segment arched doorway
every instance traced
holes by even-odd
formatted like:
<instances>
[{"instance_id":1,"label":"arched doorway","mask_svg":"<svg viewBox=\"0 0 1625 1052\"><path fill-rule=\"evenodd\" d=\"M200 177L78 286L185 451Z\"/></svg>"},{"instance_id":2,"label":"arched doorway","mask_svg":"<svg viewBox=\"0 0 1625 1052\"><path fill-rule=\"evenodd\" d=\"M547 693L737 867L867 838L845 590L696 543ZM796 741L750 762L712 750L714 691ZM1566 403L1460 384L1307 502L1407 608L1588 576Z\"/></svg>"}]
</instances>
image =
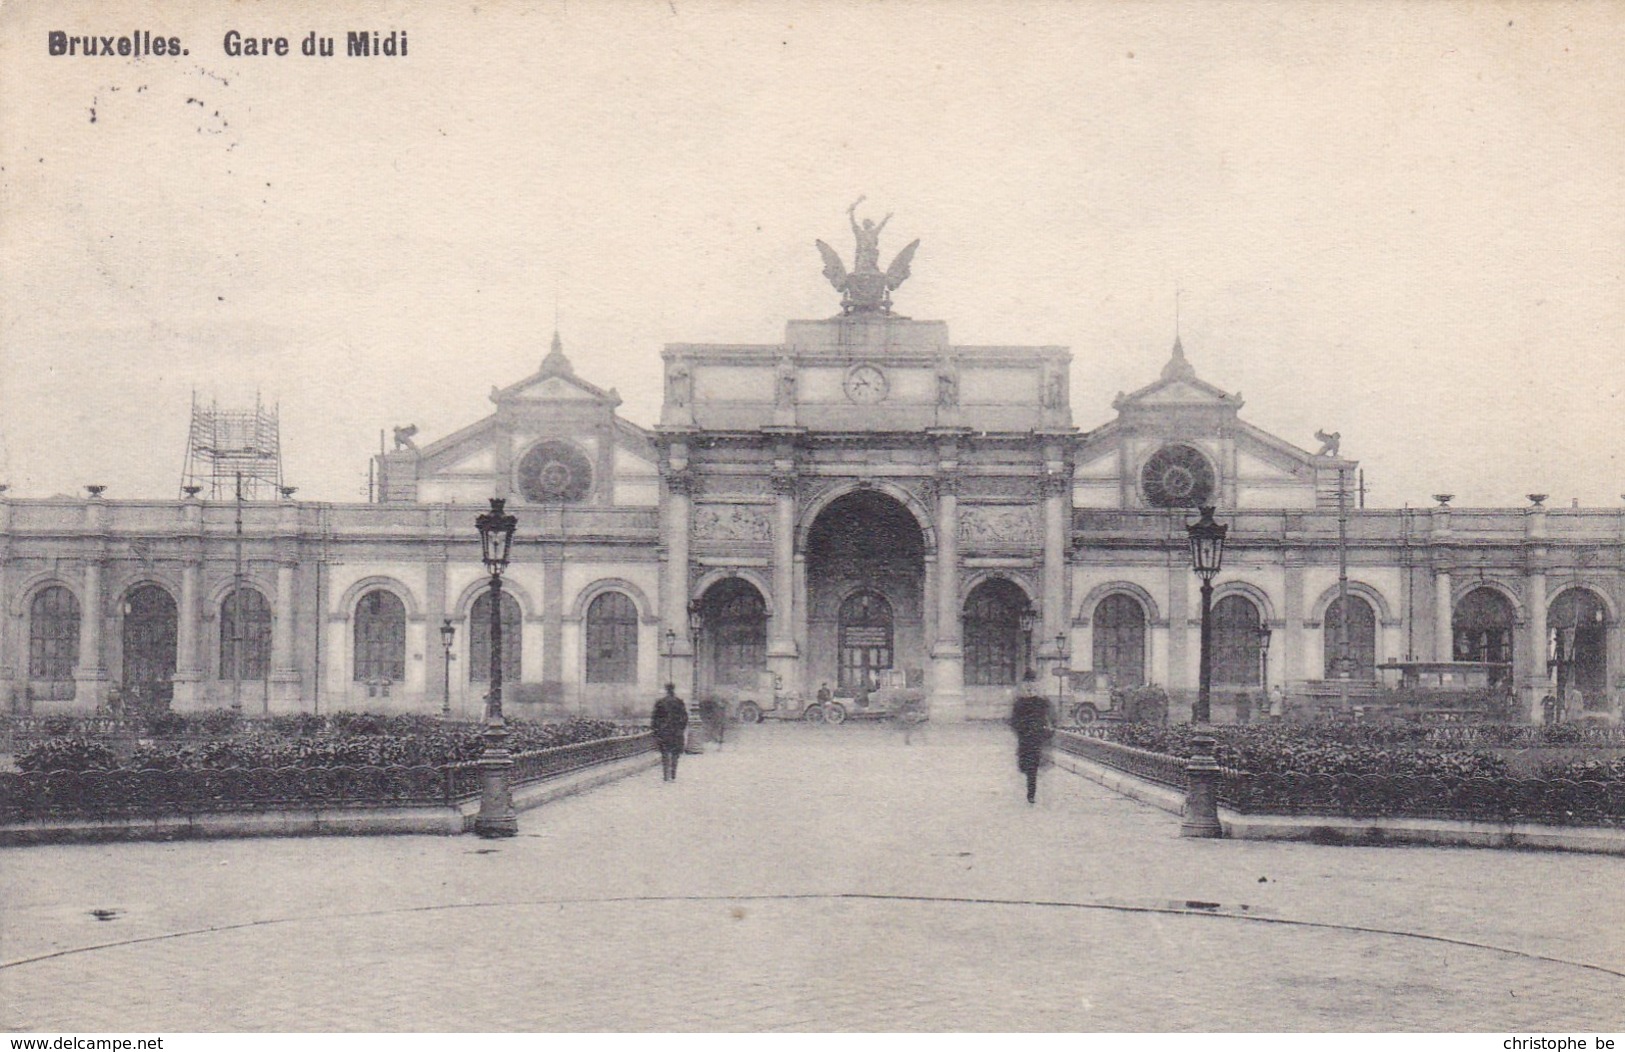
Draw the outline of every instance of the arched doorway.
<instances>
[{"instance_id":1,"label":"arched doorway","mask_svg":"<svg viewBox=\"0 0 1625 1052\"><path fill-rule=\"evenodd\" d=\"M966 687L1007 686L1019 683L1030 659L1030 640L1022 625L1023 615L1031 606L1026 594L1010 580L994 578L977 585L966 598L963 617L964 641L964 682Z\"/></svg>"},{"instance_id":2,"label":"arched doorway","mask_svg":"<svg viewBox=\"0 0 1625 1052\"><path fill-rule=\"evenodd\" d=\"M826 682L840 694L854 694L861 685L874 686L894 677L909 685L923 685L928 652L924 629L924 539L918 521L898 499L876 490L860 490L841 496L825 507L811 524L806 541L808 640L804 666L809 694Z\"/></svg>"},{"instance_id":3,"label":"arched doorway","mask_svg":"<svg viewBox=\"0 0 1625 1052\"><path fill-rule=\"evenodd\" d=\"M767 669L767 612L764 596L748 581L734 576L710 586L700 601L702 625L696 642L700 657L697 670L697 689L702 696L717 688L739 688L754 691L762 686L762 675Z\"/></svg>"},{"instance_id":4,"label":"arched doorway","mask_svg":"<svg viewBox=\"0 0 1625 1052\"><path fill-rule=\"evenodd\" d=\"M1214 604L1211 613L1212 649L1212 683L1229 689L1259 687L1262 673L1262 661L1259 608L1250 598L1237 594L1225 596Z\"/></svg>"},{"instance_id":5,"label":"arched doorway","mask_svg":"<svg viewBox=\"0 0 1625 1052\"><path fill-rule=\"evenodd\" d=\"M165 589L155 583L137 586L125 598L122 632L122 690L130 706L167 708L173 696L173 676L176 668L177 610L175 601Z\"/></svg>"},{"instance_id":6,"label":"arched doorway","mask_svg":"<svg viewBox=\"0 0 1625 1052\"><path fill-rule=\"evenodd\" d=\"M1376 618L1371 605L1361 596L1350 594L1348 598L1347 636L1350 679L1373 681L1376 677ZM1342 598L1336 598L1329 604L1323 622L1324 677L1329 680L1338 677L1339 641L1342 605Z\"/></svg>"},{"instance_id":7,"label":"arched doorway","mask_svg":"<svg viewBox=\"0 0 1625 1052\"><path fill-rule=\"evenodd\" d=\"M1142 686L1146 682L1145 667L1147 617L1143 606L1134 596L1115 592L1101 600L1095 608L1093 616L1093 670L1097 673L1107 673L1114 688Z\"/></svg>"},{"instance_id":8,"label":"arched doorway","mask_svg":"<svg viewBox=\"0 0 1625 1052\"><path fill-rule=\"evenodd\" d=\"M1467 593L1455 606L1452 619L1453 659L1457 661L1490 662L1502 666L1490 674L1491 684L1511 681L1513 669L1513 636L1514 610L1509 600L1494 588L1478 587Z\"/></svg>"},{"instance_id":9,"label":"arched doorway","mask_svg":"<svg viewBox=\"0 0 1625 1052\"><path fill-rule=\"evenodd\" d=\"M1562 593L1550 604L1548 617L1549 651L1555 673L1557 696L1565 699L1571 719L1581 711L1607 709L1607 611L1600 598L1586 588L1570 588ZM1571 688L1580 694L1579 707L1569 702Z\"/></svg>"}]
</instances>

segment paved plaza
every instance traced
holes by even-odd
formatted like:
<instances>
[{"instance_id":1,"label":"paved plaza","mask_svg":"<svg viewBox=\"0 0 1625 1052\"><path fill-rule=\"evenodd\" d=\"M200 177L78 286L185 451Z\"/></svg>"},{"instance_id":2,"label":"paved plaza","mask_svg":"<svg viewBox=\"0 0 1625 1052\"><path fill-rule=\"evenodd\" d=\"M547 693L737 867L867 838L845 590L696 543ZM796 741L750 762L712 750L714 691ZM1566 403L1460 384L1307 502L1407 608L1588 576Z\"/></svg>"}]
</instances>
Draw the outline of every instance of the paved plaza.
<instances>
[{"instance_id":1,"label":"paved plaza","mask_svg":"<svg viewBox=\"0 0 1625 1052\"><path fill-rule=\"evenodd\" d=\"M0 1029L17 1031L1150 1030L1596 1030L1625 1030L1625 891L1620 858L1445 848L1372 848L1179 839L1177 819L1053 768L1045 770L1036 807L1026 805L1010 734L998 728L934 728L908 746L890 727L747 727L718 752L684 758L678 782L662 784L658 769L520 816L520 837L491 843L470 837L322 838L8 848L0 854Z\"/></svg>"}]
</instances>

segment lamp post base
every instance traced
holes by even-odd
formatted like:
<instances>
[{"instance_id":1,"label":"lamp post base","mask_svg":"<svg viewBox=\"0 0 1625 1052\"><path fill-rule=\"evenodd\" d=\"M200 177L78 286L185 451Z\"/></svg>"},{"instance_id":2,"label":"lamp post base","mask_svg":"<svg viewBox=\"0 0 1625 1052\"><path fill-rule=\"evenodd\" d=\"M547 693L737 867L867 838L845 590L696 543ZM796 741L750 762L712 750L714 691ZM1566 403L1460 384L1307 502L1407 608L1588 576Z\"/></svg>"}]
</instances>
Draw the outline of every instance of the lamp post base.
<instances>
[{"instance_id":1,"label":"lamp post base","mask_svg":"<svg viewBox=\"0 0 1625 1052\"><path fill-rule=\"evenodd\" d=\"M1222 838L1224 834L1217 813L1217 781L1220 771L1215 755L1215 742L1212 737L1200 733L1192 737L1192 756L1186 766L1188 785L1180 832L1182 838Z\"/></svg>"},{"instance_id":2,"label":"lamp post base","mask_svg":"<svg viewBox=\"0 0 1625 1052\"><path fill-rule=\"evenodd\" d=\"M485 749L480 759L481 795L480 809L475 820L474 829L477 835L486 838L511 837L517 835L517 818L512 799L512 777L513 759L506 747L507 731L497 716L487 727L485 733Z\"/></svg>"}]
</instances>

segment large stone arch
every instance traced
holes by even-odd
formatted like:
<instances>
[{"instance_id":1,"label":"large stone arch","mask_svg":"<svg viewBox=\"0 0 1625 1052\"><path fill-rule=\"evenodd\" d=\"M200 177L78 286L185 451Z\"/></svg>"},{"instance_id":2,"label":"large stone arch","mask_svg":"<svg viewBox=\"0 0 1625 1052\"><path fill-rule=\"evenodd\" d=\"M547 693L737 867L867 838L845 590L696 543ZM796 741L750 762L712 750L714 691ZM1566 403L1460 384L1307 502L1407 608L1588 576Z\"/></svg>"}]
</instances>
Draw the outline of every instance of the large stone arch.
<instances>
[{"instance_id":1,"label":"large stone arch","mask_svg":"<svg viewBox=\"0 0 1625 1052\"><path fill-rule=\"evenodd\" d=\"M490 591L489 577L480 577L463 588L448 609L447 616L457 622L467 621L473 605L480 597ZM502 592L512 597L519 606L522 617L526 622L540 617L540 606L533 602L527 589L516 581L503 577Z\"/></svg>"},{"instance_id":2,"label":"large stone arch","mask_svg":"<svg viewBox=\"0 0 1625 1052\"><path fill-rule=\"evenodd\" d=\"M587 610L593 601L606 592L617 591L626 594L634 604L641 624L655 624L660 622L658 610L639 586L623 578L600 578L584 586L577 594L566 618L579 621L585 619Z\"/></svg>"},{"instance_id":3,"label":"large stone arch","mask_svg":"<svg viewBox=\"0 0 1625 1052\"><path fill-rule=\"evenodd\" d=\"M728 578L740 578L753 585L762 596L769 616L777 616L777 609L773 592L765 576L758 569L746 567L727 567L712 569L699 577L692 585L688 597L690 602L701 599L712 586Z\"/></svg>"},{"instance_id":4,"label":"large stone arch","mask_svg":"<svg viewBox=\"0 0 1625 1052\"><path fill-rule=\"evenodd\" d=\"M1393 614L1390 606L1380 590L1368 584L1350 580L1347 585L1350 596L1362 598L1371 606L1379 626L1391 626L1399 623ZM1319 628L1325 620L1330 606L1339 596L1339 586L1333 585L1323 591L1310 608L1310 615L1305 622L1306 628Z\"/></svg>"},{"instance_id":5,"label":"large stone arch","mask_svg":"<svg viewBox=\"0 0 1625 1052\"><path fill-rule=\"evenodd\" d=\"M1212 602L1215 606L1220 600L1233 595L1243 596L1251 600L1258 609L1262 620L1273 626L1281 625L1281 621L1267 592L1258 586L1244 580L1230 580L1214 587L1212 595ZM1192 624L1199 624L1200 608L1198 604L1192 619Z\"/></svg>"},{"instance_id":6,"label":"large stone arch","mask_svg":"<svg viewBox=\"0 0 1625 1052\"><path fill-rule=\"evenodd\" d=\"M1103 600L1114 594L1122 594L1132 597L1140 603L1147 617L1148 627L1164 623L1163 616L1156 601L1149 591L1139 584L1128 581L1113 581L1098 585L1085 595L1078 607L1072 622L1081 627L1087 627L1093 623L1093 612Z\"/></svg>"},{"instance_id":7,"label":"large stone arch","mask_svg":"<svg viewBox=\"0 0 1625 1052\"><path fill-rule=\"evenodd\" d=\"M179 606L179 600L182 590L179 581L161 572L144 569L125 576L121 576L115 585L107 590L106 594L115 604L112 610L122 617L123 604L132 592L144 586L151 585L162 588Z\"/></svg>"},{"instance_id":8,"label":"large stone arch","mask_svg":"<svg viewBox=\"0 0 1625 1052\"><path fill-rule=\"evenodd\" d=\"M1578 580L1570 578L1549 588L1547 605L1548 609L1563 595L1571 591L1584 591L1590 593L1603 606L1609 625L1618 624L1619 608L1613 597L1601 583L1587 580Z\"/></svg>"},{"instance_id":9,"label":"large stone arch","mask_svg":"<svg viewBox=\"0 0 1625 1052\"><path fill-rule=\"evenodd\" d=\"M79 607L82 619L86 615L81 585L65 578L55 571L42 571L34 574L23 581L13 595L9 613L14 617L26 617L36 595L47 587L60 586L72 596Z\"/></svg>"},{"instance_id":10,"label":"large stone arch","mask_svg":"<svg viewBox=\"0 0 1625 1052\"><path fill-rule=\"evenodd\" d=\"M205 611L203 616L214 616L229 596L238 582L233 577L229 576L211 585L204 596ZM275 583L273 579L268 579L264 576L245 572L241 582L244 587L259 592L274 609Z\"/></svg>"},{"instance_id":11,"label":"large stone arch","mask_svg":"<svg viewBox=\"0 0 1625 1052\"><path fill-rule=\"evenodd\" d=\"M996 568L976 570L966 574L961 583L960 594L958 598L958 607L961 611L975 589L988 581L997 580L1007 581L1021 590L1036 611L1040 598L1038 586L1025 575Z\"/></svg>"},{"instance_id":12,"label":"large stone arch","mask_svg":"<svg viewBox=\"0 0 1625 1052\"><path fill-rule=\"evenodd\" d=\"M796 553L806 553L811 530L819 515L830 505L841 498L855 492L866 491L878 492L897 500L912 516L921 531L923 548L928 553L934 552L937 544L933 513L920 497L905 487L887 480L858 480L845 484L833 486L818 494L801 509L796 529Z\"/></svg>"},{"instance_id":13,"label":"large stone arch","mask_svg":"<svg viewBox=\"0 0 1625 1052\"><path fill-rule=\"evenodd\" d=\"M1451 608L1453 617L1455 609L1468 594L1481 588L1491 590L1505 599L1511 606L1515 627L1525 626L1527 619L1526 606L1517 590L1506 583L1495 579L1475 579L1462 582L1452 582Z\"/></svg>"},{"instance_id":14,"label":"large stone arch","mask_svg":"<svg viewBox=\"0 0 1625 1052\"><path fill-rule=\"evenodd\" d=\"M353 582L336 600L329 616L334 620L349 621L353 619L356 605L364 594L375 589L383 589L395 595L403 603L408 621L423 621L424 615L423 610L411 588L396 578L385 575L372 575Z\"/></svg>"}]
</instances>

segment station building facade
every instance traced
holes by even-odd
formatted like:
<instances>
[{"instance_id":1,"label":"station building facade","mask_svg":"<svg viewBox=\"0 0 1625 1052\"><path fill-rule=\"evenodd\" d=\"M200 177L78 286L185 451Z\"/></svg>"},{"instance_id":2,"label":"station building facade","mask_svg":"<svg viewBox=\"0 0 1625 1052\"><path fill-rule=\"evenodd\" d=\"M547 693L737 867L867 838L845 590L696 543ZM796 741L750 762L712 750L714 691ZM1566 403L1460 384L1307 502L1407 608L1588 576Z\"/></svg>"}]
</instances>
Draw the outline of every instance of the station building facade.
<instances>
[{"instance_id":1,"label":"station building facade","mask_svg":"<svg viewBox=\"0 0 1625 1052\"><path fill-rule=\"evenodd\" d=\"M668 679L691 697L857 689L885 678L926 688L936 720L1002 717L1024 669L1094 668L1119 684L1195 688L1200 604L1184 531L1198 504L1214 504L1230 535L1213 596L1215 689L1223 695L1326 679L1335 654L1340 554L1347 566L1349 656L1357 679L1390 660L1501 661L1532 719L1554 689L1589 711L1618 713L1625 686L1625 511L1560 508L1348 507L1356 466L1328 442L1315 454L1246 423L1241 398L1199 378L1178 341L1156 378L1113 401L1114 418L1092 431L1073 425L1069 351L1059 346L957 346L944 323L895 316L888 301L824 320L791 321L776 344L669 344L662 355L666 395L658 424L645 428L620 416L618 395L579 375L556 335L537 372L491 394L490 415L418 449L407 436L379 459L375 502L237 501L82 498L0 499L0 708L19 713L88 712L138 700L186 709L239 705L248 713L351 710L479 713L489 667L489 600L473 518L495 495L520 519L502 599L507 712L521 716L640 713Z\"/></svg>"}]
</instances>

